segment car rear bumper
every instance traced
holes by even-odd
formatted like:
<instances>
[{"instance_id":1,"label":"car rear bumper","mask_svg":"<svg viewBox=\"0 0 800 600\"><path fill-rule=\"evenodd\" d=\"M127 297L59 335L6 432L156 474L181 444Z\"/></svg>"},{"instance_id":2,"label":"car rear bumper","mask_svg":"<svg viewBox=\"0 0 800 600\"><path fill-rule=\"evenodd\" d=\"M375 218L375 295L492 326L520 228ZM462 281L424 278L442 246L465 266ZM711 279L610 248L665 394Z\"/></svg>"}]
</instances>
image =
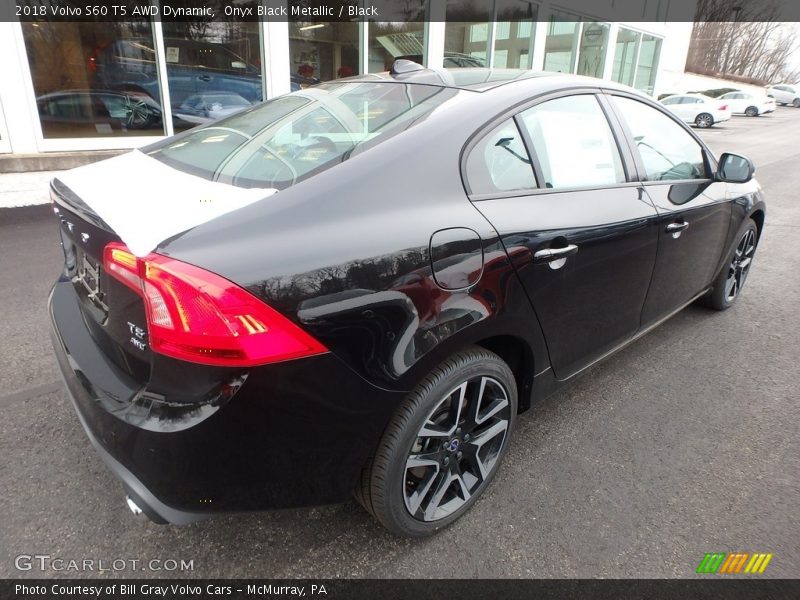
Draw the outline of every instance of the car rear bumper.
<instances>
[{"instance_id":1,"label":"car rear bumper","mask_svg":"<svg viewBox=\"0 0 800 600\"><path fill-rule=\"evenodd\" d=\"M230 399L217 406L196 408L203 418L196 418L188 428L164 418L162 430L139 427L124 415L127 398L142 398L142 390L101 353L83 322L77 296L70 281L58 281L51 292L49 302L54 350L69 394L89 440L135 502L153 521L183 524L201 520L214 513L249 511L338 503L348 499L365 460L404 394L382 390L366 382L330 353L308 358L251 369L244 384Z\"/></svg>"}]
</instances>

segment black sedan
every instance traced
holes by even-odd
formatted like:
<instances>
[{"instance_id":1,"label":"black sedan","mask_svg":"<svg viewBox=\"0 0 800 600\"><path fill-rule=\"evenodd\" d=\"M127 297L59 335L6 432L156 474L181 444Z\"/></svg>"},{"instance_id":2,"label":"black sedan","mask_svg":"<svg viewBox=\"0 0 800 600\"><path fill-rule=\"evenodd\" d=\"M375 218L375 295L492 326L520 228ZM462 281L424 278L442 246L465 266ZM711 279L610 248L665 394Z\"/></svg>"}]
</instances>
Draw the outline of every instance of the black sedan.
<instances>
[{"instance_id":1,"label":"black sedan","mask_svg":"<svg viewBox=\"0 0 800 600\"><path fill-rule=\"evenodd\" d=\"M221 513L344 502L351 494L389 530L412 537L430 534L461 517L488 486L508 448L518 415L598 361L638 338L693 301L721 311L736 302L746 281L764 224L765 205L749 159L728 153L717 158L694 133L659 104L623 86L588 78L526 71L473 69L434 71L401 61L388 73L345 79L292 93L125 155L59 175L51 184L66 265L49 298L56 354L81 422L97 451L123 482L131 509L160 522L183 524Z\"/></svg>"}]
</instances>

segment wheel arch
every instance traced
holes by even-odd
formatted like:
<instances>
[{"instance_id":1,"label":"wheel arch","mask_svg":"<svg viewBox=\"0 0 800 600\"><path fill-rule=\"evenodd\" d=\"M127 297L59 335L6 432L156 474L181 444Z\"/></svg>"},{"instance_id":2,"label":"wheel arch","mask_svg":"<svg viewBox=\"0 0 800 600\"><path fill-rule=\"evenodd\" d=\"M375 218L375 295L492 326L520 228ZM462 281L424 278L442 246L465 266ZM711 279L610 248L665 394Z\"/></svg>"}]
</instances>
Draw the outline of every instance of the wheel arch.
<instances>
[{"instance_id":1,"label":"wheel arch","mask_svg":"<svg viewBox=\"0 0 800 600\"><path fill-rule=\"evenodd\" d=\"M534 355L529 343L524 339L517 336L503 334L489 337L476 341L474 344L497 354L509 367L514 375L518 391L518 412L525 412L531 405L531 393L535 371Z\"/></svg>"},{"instance_id":2,"label":"wheel arch","mask_svg":"<svg viewBox=\"0 0 800 600\"><path fill-rule=\"evenodd\" d=\"M752 213L751 212L750 218L756 223L757 229L757 238L759 241L762 234L765 221L765 213L763 209L759 208Z\"/></svg>"}]
</instances>

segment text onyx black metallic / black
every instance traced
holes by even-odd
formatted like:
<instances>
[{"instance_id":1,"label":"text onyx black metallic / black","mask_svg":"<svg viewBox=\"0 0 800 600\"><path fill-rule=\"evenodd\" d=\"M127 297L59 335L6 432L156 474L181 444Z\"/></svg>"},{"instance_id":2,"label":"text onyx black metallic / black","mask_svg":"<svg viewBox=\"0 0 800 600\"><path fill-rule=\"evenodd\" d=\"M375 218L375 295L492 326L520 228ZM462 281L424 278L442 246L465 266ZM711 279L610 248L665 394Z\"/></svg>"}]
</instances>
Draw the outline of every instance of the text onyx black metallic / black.
<instances>
[{"instance_id":1,"label":"text onyx black metallic / black","mask_svg":"<svg viewBox=\"0 0 800 600\"><path fill-rule=\"evenodd\" d=\"M95 448L123 482L132 504L157 521L181 524L219 513L343 502L352 494L391 531L414 536L427 535L461 517L491 481L508 446L518 414L574 376L696 300L724 310L741 294L764 224L764 201L749 160L729 153L717 159L694 133L656 103L622 86L587 78L525 71L470 69L435 71L400 62L391 73L339 80L283 96L137 151L64 174L51 183L66 267L50 298L56 353L79 416Z\"/></svg>"}]
</instances>

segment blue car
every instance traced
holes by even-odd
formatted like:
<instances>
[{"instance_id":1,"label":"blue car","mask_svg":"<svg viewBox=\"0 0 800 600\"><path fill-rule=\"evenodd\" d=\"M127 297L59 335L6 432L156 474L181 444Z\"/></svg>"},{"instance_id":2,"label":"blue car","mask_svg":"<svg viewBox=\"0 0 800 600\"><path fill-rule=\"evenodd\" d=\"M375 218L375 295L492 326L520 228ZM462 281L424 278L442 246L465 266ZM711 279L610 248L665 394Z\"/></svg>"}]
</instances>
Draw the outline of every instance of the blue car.
<instances>
[{"instance_id":1,"label":"blue car","mask_svg":"<svg viewBox=\"0 0 800 600\"><path fill-rule=\"evenodd\" d=\"M212 93L234 94L252 104L263 100L261 70L221 44L184 39L165 38L165 52L171 105L175 111L190 97ZM123 39L97 50L91 60L94 64L96 87L129 92L143 92L155 99L160 99L159 86L155 52L151 41L144 39ZM301 82L299 77L292 76L291 91L300 90ZM302 83L308 83L304 77Z\"/></svg>"}]
</instances>

